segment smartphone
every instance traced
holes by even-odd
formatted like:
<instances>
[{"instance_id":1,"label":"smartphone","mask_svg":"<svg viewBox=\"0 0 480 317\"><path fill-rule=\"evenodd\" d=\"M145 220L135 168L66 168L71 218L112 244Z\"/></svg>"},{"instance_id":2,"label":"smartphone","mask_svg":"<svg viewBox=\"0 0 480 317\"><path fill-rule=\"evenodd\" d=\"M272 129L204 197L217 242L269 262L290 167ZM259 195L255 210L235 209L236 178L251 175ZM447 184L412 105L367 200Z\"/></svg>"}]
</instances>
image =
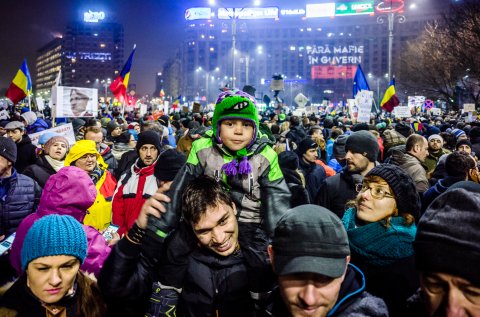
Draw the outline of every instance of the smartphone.
<instances>
[{"instance_id":1,"label":"smartphone","mask_svg":"<svg viewBox=\"0 0 480 317\"><path fill-rule=\"evenodd\" d=\"M12 245L15 238L15 234L16 234L15 232L9 236L4 240L0 242L0 256L2 255L10 249Z\"/></svg>"},{"instance_id":2,"label":"smartphone","mask_svg":"<svg viewBox=\"0 0 480 317\"><path fill-rule=\"evenodd\" d=\"M119 227L119 226L112 224L110 224L108 228L102 234L107 241L111 240L113 237L113 233L116 233L118 231Z\"/></svg>"}]
</instances>

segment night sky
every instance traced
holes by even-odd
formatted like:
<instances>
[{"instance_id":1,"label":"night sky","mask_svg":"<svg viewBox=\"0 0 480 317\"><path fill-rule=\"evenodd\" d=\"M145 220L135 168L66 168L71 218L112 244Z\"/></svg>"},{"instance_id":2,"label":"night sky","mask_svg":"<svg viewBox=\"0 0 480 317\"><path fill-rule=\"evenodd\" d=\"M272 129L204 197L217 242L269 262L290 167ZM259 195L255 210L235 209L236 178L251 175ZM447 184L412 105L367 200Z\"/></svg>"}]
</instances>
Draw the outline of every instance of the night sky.
<instances>
[{"instance_id":1,"label":"night sky","mask_svg":"<svg viewBox=\"0 0 480 317\"><path fill-rule=\"evenodd\" d=\"M63 33L68 22L74 20L78 20L82 12L90 10L95 11L104 11L124 26L124 39L125 45L124 60L129 54L135 42L137 46L130 81L137 84L137 91L141 94L151 94L155 88L155 74L162 69L163 64L168 58L173 56L179 47L183 33L184 19L184 11L188 6L188 1L164 0L119 0L115 1L107 0L96 1L66 0L43 0L39 1L31 0L3 0L2 5L2 13L0 17L0 91L4 92L17 72L24 58L27 58L30 73L34 78L36 50L40 48L59 35Z\"/></svg>"}]
</instances>

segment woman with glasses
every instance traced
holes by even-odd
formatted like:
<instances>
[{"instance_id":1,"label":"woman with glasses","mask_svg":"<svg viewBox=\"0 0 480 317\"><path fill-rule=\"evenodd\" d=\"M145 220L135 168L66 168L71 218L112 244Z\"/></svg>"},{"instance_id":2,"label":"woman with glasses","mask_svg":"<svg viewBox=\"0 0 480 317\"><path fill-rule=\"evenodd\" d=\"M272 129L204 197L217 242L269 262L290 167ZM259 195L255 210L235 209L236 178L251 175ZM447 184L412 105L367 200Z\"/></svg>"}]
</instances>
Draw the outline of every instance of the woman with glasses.
<instances>
[{"instance_id":1,"label":"woman with glasses","mask_svg":"<svg viewBox=\"0 0 480 317\"><path fill-rule=\"evenodd\" d=\"M88 173L94 184L97 190L97 196L93 205L89 208L83 223L89 225L102 232L110 225L112 217L112 200L116 185L116 181L112 174L108 171L108 165L104 162L102 157L96 149L96 143L91 140L80 140L73 145L65 159L64 166L75 166Z\"/></svg>"},{"instance_id":2,"label":"woman with glasses","mask_svg":"<svg viewBox=\"0 0 480 317\"><path fill-rule=\"evenodd\" d=\"M415 220L419 216L420 206L420 199L415 187L415 183L408 174L396 165L383 164L373 168L365 177L362 184L357 185L358 195L342 219L348 234L351 253L351 262L359 267L365 274L367 291L385 300L390 312L390 316L401 316L407 298L411 296L419 286L418 278L414 266L412 245L416 232Z\"/></svg>"}]
</instances>

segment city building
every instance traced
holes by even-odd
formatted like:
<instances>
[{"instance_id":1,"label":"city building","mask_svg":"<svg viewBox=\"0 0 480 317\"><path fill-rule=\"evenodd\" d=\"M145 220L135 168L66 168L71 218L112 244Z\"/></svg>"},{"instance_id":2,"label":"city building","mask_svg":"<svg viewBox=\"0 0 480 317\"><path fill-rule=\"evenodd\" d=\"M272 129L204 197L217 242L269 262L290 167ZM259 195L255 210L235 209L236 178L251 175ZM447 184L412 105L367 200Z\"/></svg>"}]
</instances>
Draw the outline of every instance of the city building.
<instances>
[{"instance_id":1,"label":"city building","mask_svg":"<svg viewBox=\"0 0 480 317\"><path fill-rule=\"evenodd\" d=\"M398 0L382 2L370 0L346 2L296 3L288 6L274 6L234 8L217 8L201 7L187 8L185 12L185 37L181 49L182 67L182 89L188 98L201 99L205 95L210 102L220 88L227 85L241 88L247 84L255 86L259 100L265 94L271 95L269 85L274 74L283 74L285 87L280 96L288 105L292 105L294 97L301 92L313 101L319 103L325 99L337 102L352 98L352 85L357 65L361 64L363 71L367 75L376 101L381 99L397 64L397 59L409 40L413 40L421 34L427 22L439 18L442 9L448 7L448 0L441 0L416 6L415 2ZM392 20L393 38L391 50L392 62L389 64L389 15Z\"/></svg>"},{"instance_id":2,"label":"city building","mask_svg":"<svg viewBox=\"0 0 480 317\"><path fill-rule=\"evenodd\" d=\"M88 11L83 13L81 21L75 21L68 24L63 37L55 39L37 51L36 68L36 92L41 95L47 93L53 85L59 70L61 70L62 85L66 86L99 88L99 97L107 96L109 92L108 88L109 84L119 73L123 66L124 38L123 26L106 18L105 13Z\"/></svg>"}]
</instances>

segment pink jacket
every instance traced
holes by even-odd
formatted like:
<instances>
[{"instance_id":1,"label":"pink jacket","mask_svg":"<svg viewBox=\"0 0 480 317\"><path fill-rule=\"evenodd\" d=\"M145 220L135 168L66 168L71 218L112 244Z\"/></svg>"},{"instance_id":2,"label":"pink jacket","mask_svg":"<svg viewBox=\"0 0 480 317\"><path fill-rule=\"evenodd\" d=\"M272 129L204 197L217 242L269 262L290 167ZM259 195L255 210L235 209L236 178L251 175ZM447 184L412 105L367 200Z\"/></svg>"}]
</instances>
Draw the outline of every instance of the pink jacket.
<instances>
[{"instance_id":1,"label":"pink jacket","mask_svg":"<svg viewBox=\"0 0 480 317\"><path fill-rule=\"evenodd\" d=\"M22 221L17 230L15 239L10 254L10 262L20 276L22 272L21 267L21 250L25 236L33 223L42 217L51 214L70 215L82 223L88 208L92 205L96 198L97 192L95 186L89 176L86 172L76 167L70 166L62 168L55 174L50 177L44 187L38 208L36 212L28 216ZM88 251L87 256L81 268L84 272L88 272L97 275L102 267L111 250L101 233L92 227L83 225L84 231L86 232L88 243Z\"/></svg>"}]
</instances>

